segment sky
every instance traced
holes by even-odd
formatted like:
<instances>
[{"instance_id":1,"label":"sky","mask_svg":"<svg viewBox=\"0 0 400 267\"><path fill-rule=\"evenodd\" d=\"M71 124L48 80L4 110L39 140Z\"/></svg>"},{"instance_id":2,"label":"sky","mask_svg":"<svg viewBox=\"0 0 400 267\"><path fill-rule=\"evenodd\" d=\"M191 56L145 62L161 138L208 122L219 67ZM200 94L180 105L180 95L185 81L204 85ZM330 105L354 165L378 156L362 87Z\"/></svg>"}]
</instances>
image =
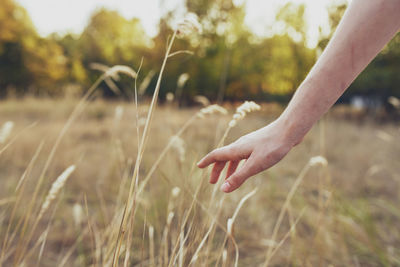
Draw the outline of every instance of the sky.
<instances>
[{"instance_id":1,"label":"sky","mask_svg":"<svg viewBox=\"0 0 400 267\"><path fill-rule=\"evenodd\" d=\"M70 32L80 34L88 22L92 13L97 9L104 7L114 10L116 10L128 19L135 17L140 19L147 34L154 37L157 33L158 19L169 10L176 10L178 16L183 16L185 12L184 0L18 0L16 1L26 8L33 22L39 33L43 36L56 32L63 34ZM288 2L302 3L306 3L306 16L309 27L309 42L308 46L312 47L316 45L319 28L328 29L328 24L326 6L333 0L233 0L237 3L245 3L246 11L246 15L245 22L255 34L262 36L267 36L278 30L279 25L274 22L275 13L278 8Z\"/></svg>"}]
</instances>

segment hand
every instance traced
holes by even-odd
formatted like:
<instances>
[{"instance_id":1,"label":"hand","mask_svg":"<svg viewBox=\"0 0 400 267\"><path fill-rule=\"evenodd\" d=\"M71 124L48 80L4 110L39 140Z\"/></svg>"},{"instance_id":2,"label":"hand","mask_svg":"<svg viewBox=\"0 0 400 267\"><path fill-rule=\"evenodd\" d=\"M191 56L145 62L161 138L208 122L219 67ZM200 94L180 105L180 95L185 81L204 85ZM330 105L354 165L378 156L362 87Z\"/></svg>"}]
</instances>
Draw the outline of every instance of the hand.
<instances>
[{"instance_id":1,"label":"hand","mask_svg":"<svg viewBox=\"0 0 400 267\"><path fill-rule=\"evenodd\" d=\"M247 179L256 174L271 167L280 161L291 149L295 145L299 143L290 141L290 138L287 138L286 132L279 122L275 121L267 126L244 136L231 144L214 150L201 159L197 165L201 168L205 168L211 164L214 164L211 174L210 183L214 184L218 181L220 174L228 162L229 162L225 183L220 187L222 191L228 193L233 191L240 187ZM242 167L236 170L241 160L246 160Z\"/></svg>"}]
</instances>

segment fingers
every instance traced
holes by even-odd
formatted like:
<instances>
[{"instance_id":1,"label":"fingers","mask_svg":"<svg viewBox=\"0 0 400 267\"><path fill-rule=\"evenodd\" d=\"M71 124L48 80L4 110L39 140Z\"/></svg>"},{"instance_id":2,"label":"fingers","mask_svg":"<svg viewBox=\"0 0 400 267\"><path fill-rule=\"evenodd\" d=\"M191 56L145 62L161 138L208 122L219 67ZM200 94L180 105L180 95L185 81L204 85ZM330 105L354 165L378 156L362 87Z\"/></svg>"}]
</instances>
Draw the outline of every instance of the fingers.
<instances>
[{"instance_id":1,"label":"fingers","mask_svg":"<svg viewBox=\"0 0 400 267\"><path fill-rule=\"evenodd\" d=\"M210 178L210 182L211 184L215 184L217 182L221 172L225 166L226 164L226 162L224 161L217 161L214 165L212 170Z\"/></svg>"},{"instance_id":2,"label":"fingers","mask_svg":"<svg viewBox=\"0 0 400 267\"><path fill-rule=\"evenodd\" d=\"M226 179L230 177L236 170L238 166L240 161L239 160L237 161L230 161L226 176Z\"/></svg>"},{"instance_id":3,"label":"fingers","mask_svg":"<svg viewBox=\"0 0 400 267\"><path fill-rule=\"evenodd\" d=\"M204 168L213 163L219 161L232 161L239 160L247 157L245 156L247 155L242 155L242 151L238 150L237 146L229 145L215 150L206 155L205 157L198 162L197 166L201 168Z\"/></svg>"},{"instance_id":4,"label":"fingers","mask_svg":"<svg viewBox=\"0 0 400 267\"><path fill-rule=\"evenodd\" d=\"M231 175L224 183L221 187L221 190L226 193L229 193L235 190L241 186L248 178L262 171L262 167L259 163L254 157L250 156L248 160L244 163L242 167Z\"/></svg>"}]
</instances>

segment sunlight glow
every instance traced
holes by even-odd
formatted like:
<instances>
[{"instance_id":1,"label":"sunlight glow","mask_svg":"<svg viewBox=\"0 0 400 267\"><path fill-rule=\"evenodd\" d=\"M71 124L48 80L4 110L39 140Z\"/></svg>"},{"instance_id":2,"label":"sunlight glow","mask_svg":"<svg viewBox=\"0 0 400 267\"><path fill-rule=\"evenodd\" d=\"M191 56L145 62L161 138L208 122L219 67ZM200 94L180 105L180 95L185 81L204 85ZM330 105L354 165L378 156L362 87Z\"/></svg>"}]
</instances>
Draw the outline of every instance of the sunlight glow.
<instances>
[{"instance_id":1,"label":"sunlight glow","mask_svg":"<svg viewBox=\"0 0 400 267\"><path fill-rule=\"evenodd\" d=\"M123 16L129 19L135 17L140 19L146 32L151 36L157 35L157 26L159 18L168 11L177 10L178 16L185 13L184 0L167 0L163 1L155 0L87 0L83 1L79 0L17 0L21 5L27 9L39 33L44 36L54 32L63 33L70 32L80 34L88 22L92 13L97 9L104 7L120 12ZM246 10L245 24L256 34L260 36L270 36L274 34L280 33L282 26L275 22L275 15L277 10L289 1L306 4L306 14L308 29L308 46L313 48L316 44L320 28L324 32L329 30L326 8L333 0L245 0ZM235 4L241 4L244 0L235 0Z\"/></svg>"}]
</instances>

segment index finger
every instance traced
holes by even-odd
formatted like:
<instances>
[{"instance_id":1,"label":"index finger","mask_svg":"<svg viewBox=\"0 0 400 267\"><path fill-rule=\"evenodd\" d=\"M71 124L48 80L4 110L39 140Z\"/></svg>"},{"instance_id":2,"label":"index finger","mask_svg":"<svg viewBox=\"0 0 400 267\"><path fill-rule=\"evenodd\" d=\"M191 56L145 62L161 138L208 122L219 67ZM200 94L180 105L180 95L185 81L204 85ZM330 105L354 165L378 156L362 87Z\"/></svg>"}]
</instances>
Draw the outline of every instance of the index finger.
<instances>
[{"instance_id":1,"label":"index finger","mask_svg":"<svg viewBox=\"0 0 400 267\"><path fill-rule=\"evenodd\" d=\"M201 159L196 165L200 168L204 168L213 163L219 161L232 161L239 160L241 159L240 154L233 146L229 145L221 148L216 149L211 152Z\"/></svg>"}]
</instances>

